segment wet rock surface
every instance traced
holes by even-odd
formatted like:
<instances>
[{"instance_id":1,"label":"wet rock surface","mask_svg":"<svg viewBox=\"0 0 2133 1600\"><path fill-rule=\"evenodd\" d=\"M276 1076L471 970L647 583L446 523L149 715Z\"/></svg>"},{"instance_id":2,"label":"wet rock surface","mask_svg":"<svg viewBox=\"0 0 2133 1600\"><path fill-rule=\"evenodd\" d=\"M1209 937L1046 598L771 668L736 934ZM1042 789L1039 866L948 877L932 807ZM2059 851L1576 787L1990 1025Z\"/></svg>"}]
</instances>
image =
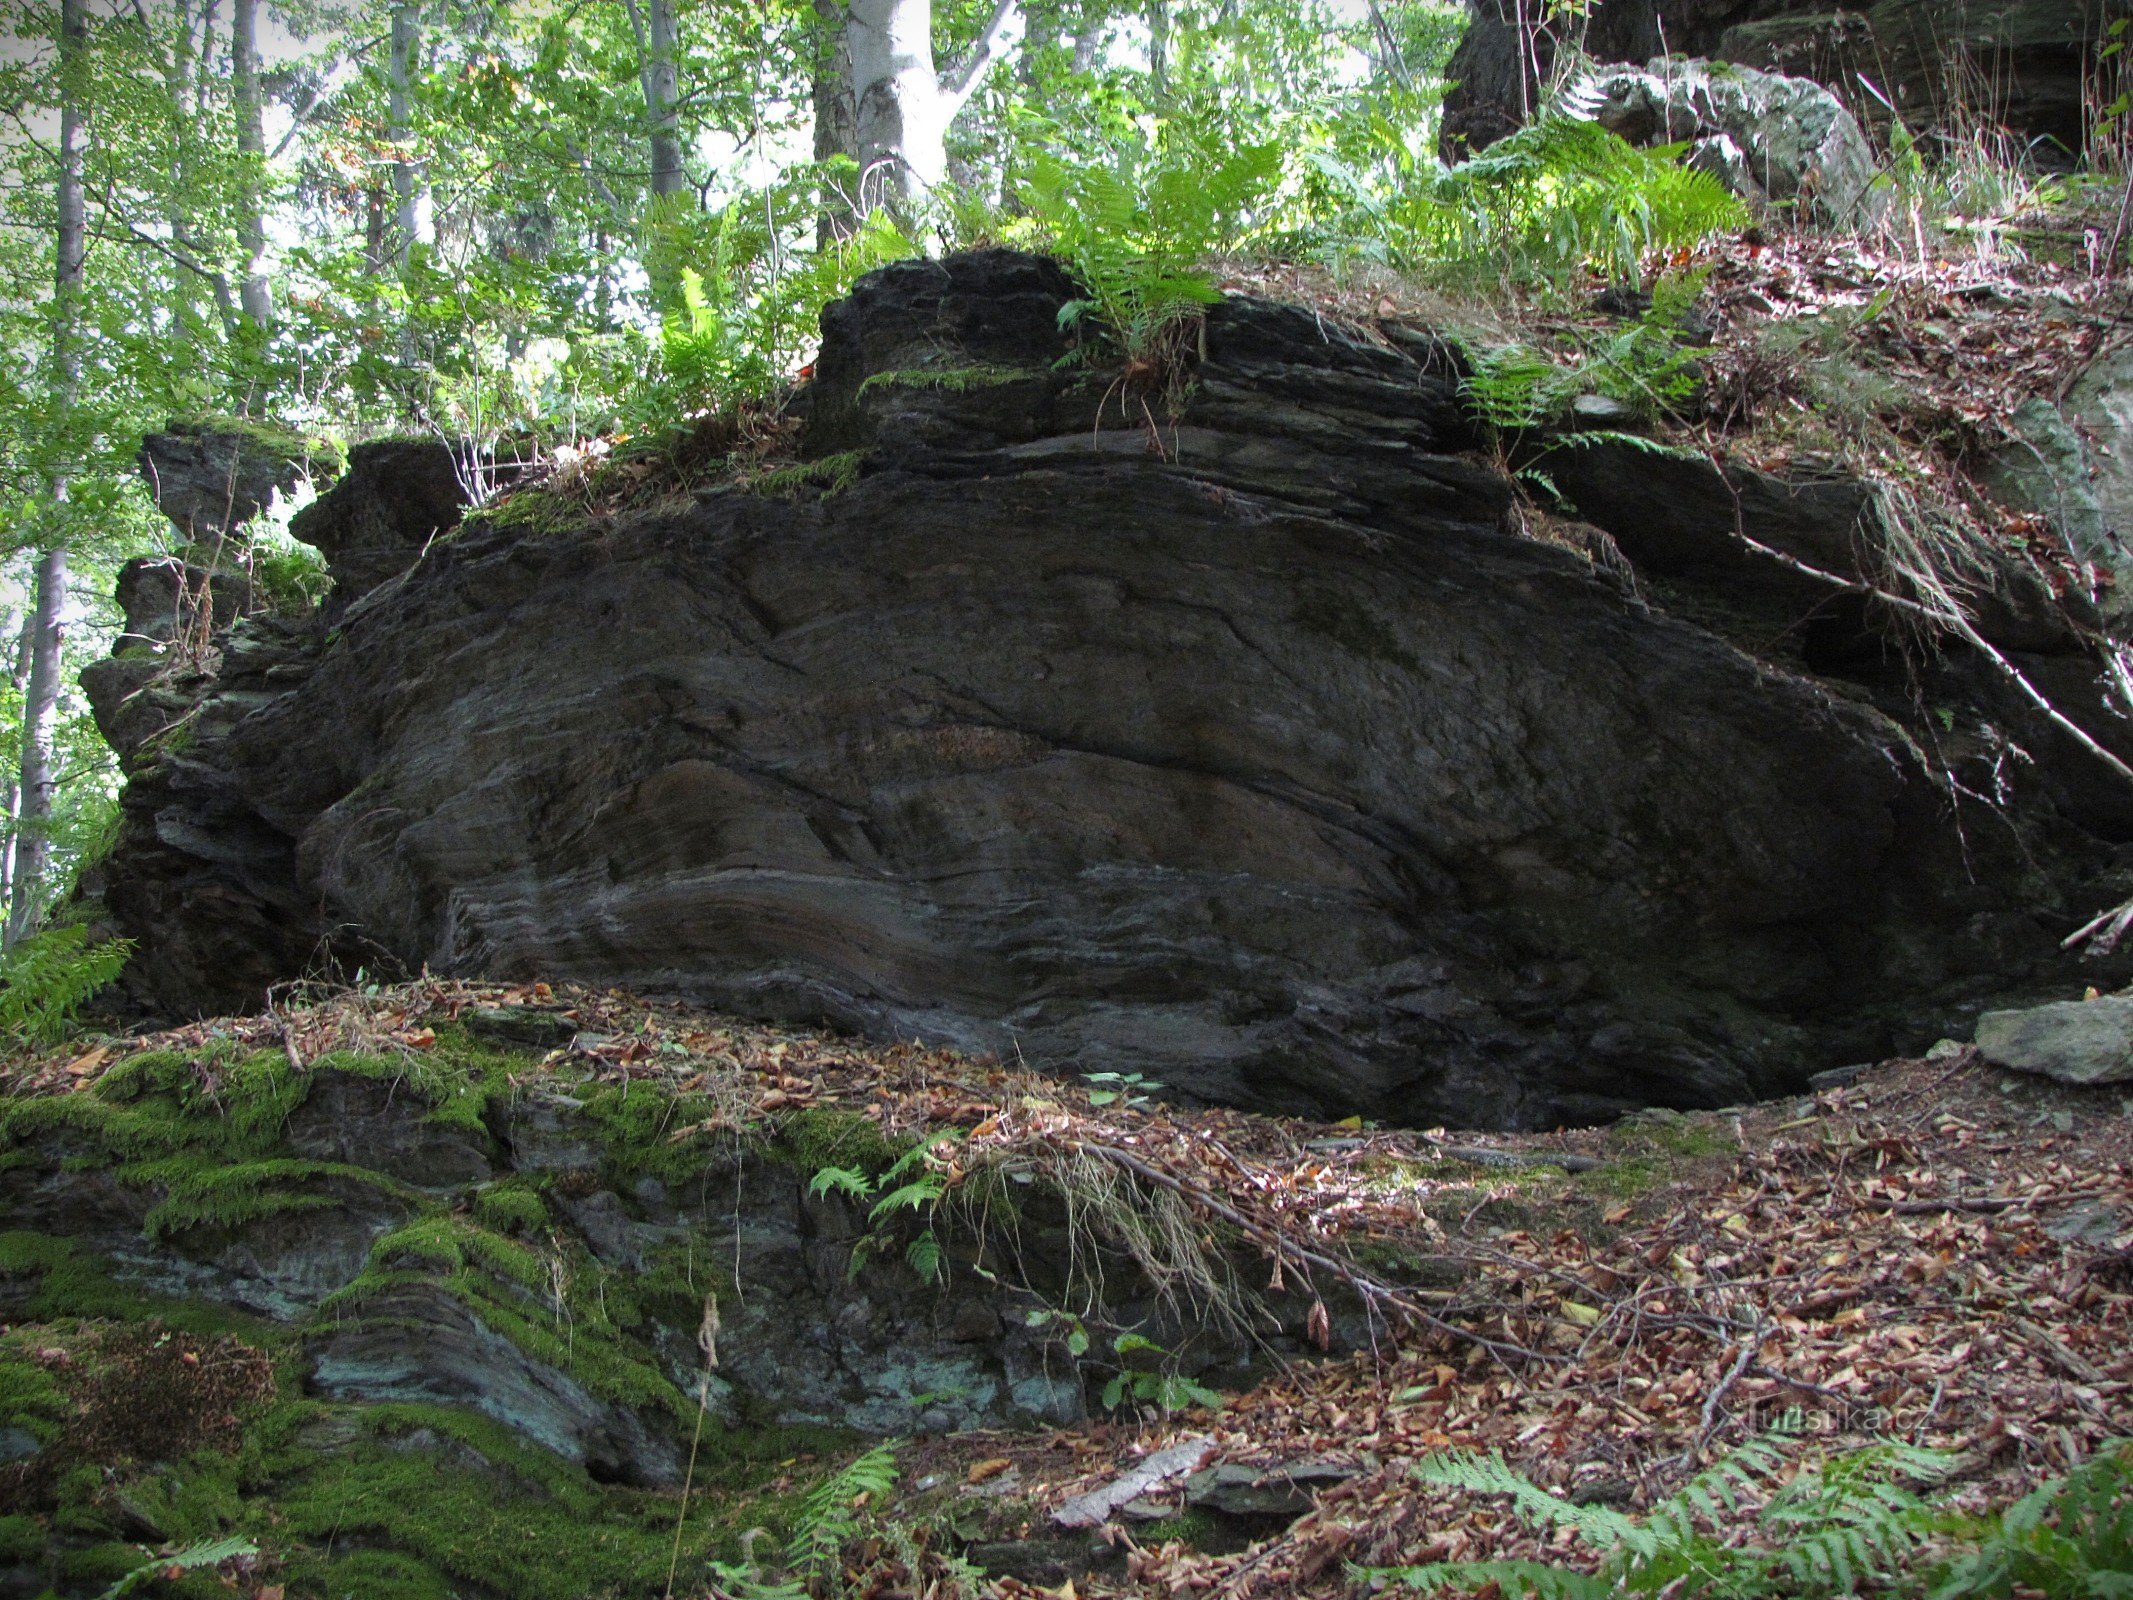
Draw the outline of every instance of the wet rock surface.
<instances>
[{"instance_id":1,"label":"wet rock surface","mask_svg":"<svg viewBox=\"0 0 2133 1600\"><path fill-rule=\"evenodd\" d=\"M739 1011L1007 1053L1054 1071L1135 1071L1208 1101L1427 1124L1553 1126L1644 1104L1717 1105L1945 1031L1981 994L2064 982L2065 898L2110 861L2115 813L2052 760L1990 828L1963 828L1922 750L1915 697L1883 621L1798 563L1848 578L1870 568L1864 491L1598 448L1558 452L1546 469L1629 559L1631 582L1512 531L1510 483L1474 451L1452 349L1416 328L1348 329L1300 308L1238 298L1215 307L1179 378L1182 407L1068 365L1056 313L1073 288L1055 264L999 252L886 268L828 312L805 448L848 463L850 487L786 500L719 485L691 506L537 535L479 517L441 538L449 513L358 450L348 482L306 515L355 591L395 559L413 565L324 624L239 624L179 751L137 743L105 899L140 948L129 981L160 1010L234 1010L326 950L354 965L625 983ZM2071 681L2095 669L2035 578L2010 571L1985 626ZM1975 674L1952 673L1947 702L1999 705ZM449 466L428 455L416 481L444 496Z\"/></svg>"}]
</instances>

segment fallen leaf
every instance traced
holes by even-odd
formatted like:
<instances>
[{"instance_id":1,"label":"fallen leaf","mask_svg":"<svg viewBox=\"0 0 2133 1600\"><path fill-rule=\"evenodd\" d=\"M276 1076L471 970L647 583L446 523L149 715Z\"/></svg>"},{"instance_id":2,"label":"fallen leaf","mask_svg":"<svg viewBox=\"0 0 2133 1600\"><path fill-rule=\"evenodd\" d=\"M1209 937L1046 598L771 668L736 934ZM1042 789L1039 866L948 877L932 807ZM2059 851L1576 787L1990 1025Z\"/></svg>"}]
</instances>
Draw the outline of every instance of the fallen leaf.
<instances>
[{"instance_id":1,"label":"fallen leaf","mask_svg":"<svg viewBox=\"0 0 2133 1600\"><path fill-rule=\"evenodd\" d=\"M1001 1457L988 1459L978 1462L971 1467L966 1475L965 1482L973 1485L982 1483L1009 1469L1013 1465L1010 1458Z\"/></svg>"}]
</instances>

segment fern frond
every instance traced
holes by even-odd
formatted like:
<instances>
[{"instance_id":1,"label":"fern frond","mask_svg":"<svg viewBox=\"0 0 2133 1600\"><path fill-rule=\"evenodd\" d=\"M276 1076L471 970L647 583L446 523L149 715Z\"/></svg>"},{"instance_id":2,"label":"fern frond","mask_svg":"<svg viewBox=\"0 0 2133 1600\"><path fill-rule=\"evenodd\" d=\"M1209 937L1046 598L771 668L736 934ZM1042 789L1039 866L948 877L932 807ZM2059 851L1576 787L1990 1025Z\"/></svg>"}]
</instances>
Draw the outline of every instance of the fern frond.
<instances>
[{"instance_id":1,"label":"fern frond","mask_svg":"<svg viewBox=\"0 0 2133 1600\"><path fill-rule=\"evenodd\" d=\"M835 1563L846 1543L856 1534L860 1523L854 1507L863 1495L874 1501L886 1495L898 1479L895 1458L898 1441L887 1441L870 1449L811 1490L804 1499L789 1548L793 1567L815 1574Z\"/></svg>"},{"instance_id":2,"label":"fern frond","mask_svg":"<svg viewBox=\"0 0 2133 1600\"><path fill-rule=\"evenodd\" d=\"M0 1036L18 1046L58 1044L75 1025L81 1006L120 975L134 947L130 940L109 940L90 947L87 930L78 926L54 927L19 943L0 957Z\"/></svg>"},{"instance_id":3,"label":"fern frond","mask_svg":"<svg viewBox=\"0 0 2133 1600\"><path fill-rule=\"evenodd\" d=\"M1617 1592L1609 1581L1592 1575L1536 1561L1506 1560L1440 1563L1386 1568L1350 1567L1351 1574L1362 1581L1398 1582L1423 1591L1454 1589L1471 1592L1495 1583L1510 1600L1610 1600Z\"/></svg>"},{"instance_id":4,"label":"fern frond","mask_svg":"<svg viewBox=\"0 0 2133 1600\"><path fill-rule=\"evenodd\" d=\"M1584 1541L1602 1550L1637 1541L1640 1530L1632 1518L1606 1507L1579 1505L1543 1489L1508 1464L1500 1454L1453 1451L1430 1456L1417 1463L1412 1474L1421 1481L1476 1493L1508 1495L1525 1519L1543 1527L1570 1526Z\"/></svg>"}]
</instances>

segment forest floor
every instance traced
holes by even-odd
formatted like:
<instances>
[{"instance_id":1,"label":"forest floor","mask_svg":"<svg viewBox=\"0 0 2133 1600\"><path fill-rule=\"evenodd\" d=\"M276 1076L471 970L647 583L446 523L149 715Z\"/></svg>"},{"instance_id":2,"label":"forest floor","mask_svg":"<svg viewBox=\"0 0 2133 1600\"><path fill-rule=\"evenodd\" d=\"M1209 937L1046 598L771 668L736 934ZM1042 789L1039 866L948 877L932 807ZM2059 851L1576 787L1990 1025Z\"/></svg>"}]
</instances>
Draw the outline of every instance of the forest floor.
<instances>
[{"instance_id":1,"label":"forest floor","mask_svg":"<svg viewBox=\"0 0 2133 1600\"><path fill-rule=\"evenodd\" d=\"M1033 1153L1093 1152L1259 1248L1267 1273L1379 1300L1392 1327L1371 1352L1279 1363L1256 1389L1164 1416L1150 1408L1060 1430L925 1437L903 1447L897 1498L872 1509L887 1522L946 1531L983 1525L998 1594L1335 1594L1351 1584L1350 1566L1503 1555L1573 1556L1514 1520L1501 1502L1416 1483L1413 1464L1450 1446L1498 1449L1536 1481L1600 1504L1646 1507L1742 1438L1782 1427L1816 1452L1894 1439L1951 1452L1959 1494L1998 1504L2133 1430L2133 1102L2126 1088L2076 1089L1994 1071L1965 1046L1880 1065L1822 1091L1720 1112L1645 1113L1613 1126L1536 1135L1447 1135L1168 1106L1136 1084L1060 1082L915 1044L888 1046L747 1023L610 992L427 982L17 1064L4 1085L12 1095L78 1093L136 1048L279 1047L301 1062L338 1048L418 1057L473 1007L529 1007L558 1014L576 1034L525 1075L565 1071L714 1099L713 1118L669 1133L677 1140L810 1107L861 1112L899 1142L955 1129L954 1174ZM1184 1472L1223 1463L1274 1469L1275 1511L1237 1515L1185 1503ZM1061 1527L1059 1510L1167 1450L1172 1465L1093 1536Z\"/></svg>"}]
</instances>

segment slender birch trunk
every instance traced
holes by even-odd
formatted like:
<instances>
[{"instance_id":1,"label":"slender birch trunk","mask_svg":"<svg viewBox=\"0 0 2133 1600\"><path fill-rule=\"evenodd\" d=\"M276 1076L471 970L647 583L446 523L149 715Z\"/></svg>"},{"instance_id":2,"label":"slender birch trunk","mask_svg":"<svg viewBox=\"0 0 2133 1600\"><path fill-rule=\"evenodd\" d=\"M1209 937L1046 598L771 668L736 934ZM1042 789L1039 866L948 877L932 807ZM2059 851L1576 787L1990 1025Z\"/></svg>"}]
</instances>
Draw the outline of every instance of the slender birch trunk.
<instances>
[{"instance_id":1,"label":"slender birch trunk","mask_svg":"<svg viewBox=\"0 0 2133 1600\"><path fill-rule=\"evenodd\" d=\"M273 309L267 271L267 246L264 209L265 147L257 36L258 0L234 0L231 27L232 87L239 161L238 208L239 243L246 260L239 301L244 315L265 331L273 326Z\"/></svg>"},{"instance_id":2,"label":"slender birch trunk","mask_svg":"<svg viewBox=\"0 0 2133 1600\"><path fill-rule=\"evenodd\" d=\"M62 450L49 475L51 525L37 567L30 631L29 669L25 688L14 873L6 935L9 945L34 932L42 914L50 852L49 825L56 785L55 736L68 565L65 519L71 479L72 424L82 376L78 332L86 247L86 223L82 150L88 34L85 0L62 0L58 41L61 113L57 181L57 238L51 342L51 413Z\"/></svg>"},{"instance_id":3,"label":"slender birch trunk","mask_svg":"<svg viewBox=\"0 0 2133 1600\"><path fill-rule=\"evenodd\" d=\"M674 0L625 0L638 48L640 80L649 134L650 188L656 198L687 192L690 187L685 168L679 118L678 40Z\"/></svg>"},{"instance_id":4,"label":"slender birch trunk","mask_svg":"<svg viewBox=\"0 0 2133 1600\"><path fill-rule=\"evenodd\" d=\"M389 136L396 150L392 171L392 186L395 199L393 261L403 268L407 265L413 245L429 241L429 198L424 165L415 158L412 110L412 85L418 69L421 51L421 24L418 5L404 2L392 8L389 71Z\"/></svg>"}]
</instances>

